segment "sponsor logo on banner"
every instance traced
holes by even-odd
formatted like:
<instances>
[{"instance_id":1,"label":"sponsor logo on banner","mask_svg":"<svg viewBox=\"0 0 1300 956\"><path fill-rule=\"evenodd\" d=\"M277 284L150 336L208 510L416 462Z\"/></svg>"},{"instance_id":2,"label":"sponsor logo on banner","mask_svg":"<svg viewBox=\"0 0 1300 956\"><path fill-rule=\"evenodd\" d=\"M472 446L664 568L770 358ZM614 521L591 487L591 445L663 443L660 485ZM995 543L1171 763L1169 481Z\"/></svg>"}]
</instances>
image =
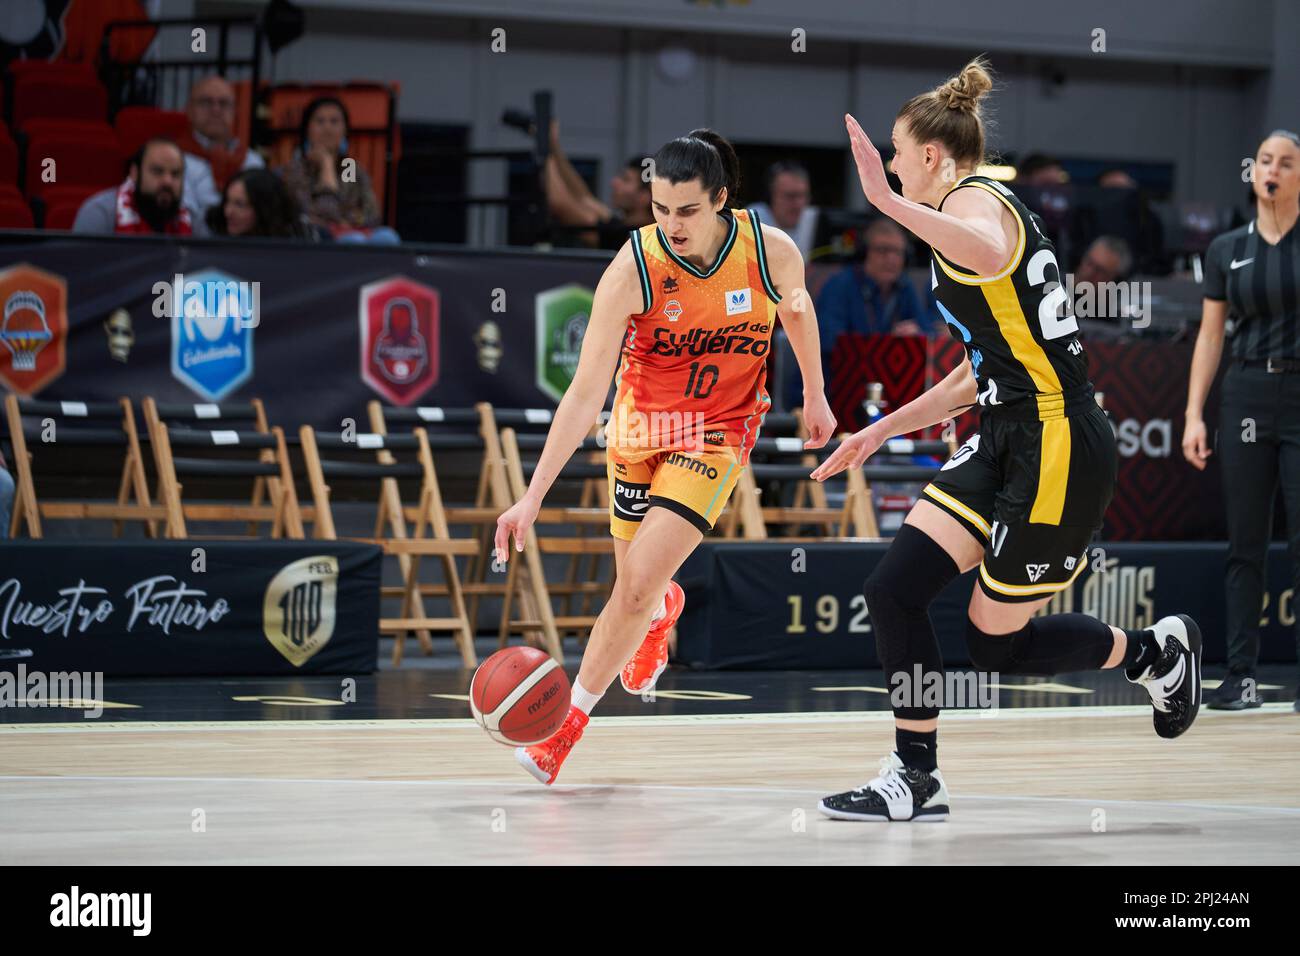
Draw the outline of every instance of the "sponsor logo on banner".
<instances>
[{"instance_id":1,"label":"sponsor logo on banner","mask_svg":"<svg viewBox=\"0 0 1300 956\"><path fill-rule=\"evenodd\" d=\"M1105 558L1100 566L1095 565L1080 590L1080 611L1124 629L1141 629L1149 627L1159 619L1156 611L1157 567L1165 562L1146 564L1120 562L1116 557Z\"/></svg>"},{"instance_id":2,"label":"sponsor logo on banner","mask_svg":"<svg viewBox=\"0 0 1300 956\"><path fill-rule=\"evenodd\" d=\"M220 401L251 378L254 369L253 336L257 323L244 318L254 314L248 284L218 269L205 269L185 276L183 284L173 284L171 314L171 364L173 376L201 397L214 402Z\"/></svg>"},{"instance_id":3,"label":"sponsor logo on banner","mask_svg":"<svg viewBox=\"0 0 1300 956\"><path fill-rule=\"evenodd\" d=\"M277 651L296 667L300 667L328 643L334 632L339 571L337 556L320 555L303 558L286 566L277 573L268 585L263 604L263 629L268 640Z\"/></svg>"},{"instance_id":4,"label":"sponsor logo on banner","mask_svg":"<svg viewBox=\"0 0 1300 956\"><path fill-rule=\"evenodd\" d=\"M26 264L19 264L0 272L0 368L0 381L10 390L22 396L32 396L63 374L66 366L66 344L68 327L66 283L63 278Z\"/></svg>"},{"instance_id":5,"label":"sponsor logo on banner","mask_svg":"<svg viewBox=\"0 0 1300 956\"><path fill-rule=\"evenodd\" d=\"M439 376L439 345L440 297L437 290L403 276L393 276L361 287L359 308L361 353L360 357L361 377L367 385L394 404L404 406L412 404L437 383Z\"/></svg>"},{"instance_id":6,"label":"sponsor logo on banner","mask_svg":"<svg viewBox=\"0 0 1300 956\"><path fill-rule=\"evenodd\" d=\"M558 403L573 380L593 300L592 289L573 284L544 291L536 295L536 383L538 388Z\"/></svg>"},{"instance_id":7,"label":"sponsor logo on banner","mask_svg":"<svg viewBox=\"0 0 1300 956\"><path fill-rule=\"evenodd\" d=\"M55 582L41 581L35 599L24 594L22 581L14 576L0 582L0 638L7 641L37 632L66 638L73 634L83 634L113 618L117 609L107 589L88 582L82 577L72 584L70 574L66 585L54 591ZM231 611L229 603L225 597L210 597L208 591L190 586L187 582L169 575L158 575L137 581L124 591L124 611L113 620L112 633L139 633L153 630L163 635L201 630L208 625L217 623ZM57 595L52 601L47 595Z\"/></svg>"},{"instance_id":8,"label":"sponsor logo on banner","mask_svg":"<svg viewBox=\"0 0 1300 956\"><path fill-rule=\"evenodd\" d=\"M1117 448L1120 455L1127 458L1142 455L1151 458L1169 458L1174 447L1173 443L1172 422L1167 418L1155 418L1144 421L1133 418L1125 418L1117 423L1112 419L1111 424L1116 436Z\"/></svg>"}]
</instances>

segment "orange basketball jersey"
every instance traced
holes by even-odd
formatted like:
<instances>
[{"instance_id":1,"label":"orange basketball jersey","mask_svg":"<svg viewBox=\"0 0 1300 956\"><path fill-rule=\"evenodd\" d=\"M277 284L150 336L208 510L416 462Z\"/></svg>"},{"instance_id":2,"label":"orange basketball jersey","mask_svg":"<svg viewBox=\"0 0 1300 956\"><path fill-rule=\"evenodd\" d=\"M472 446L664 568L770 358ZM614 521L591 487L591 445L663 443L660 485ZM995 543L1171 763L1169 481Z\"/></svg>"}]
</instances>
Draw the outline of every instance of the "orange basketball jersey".
<instances>
[{"instance_id":1,"label":"orange basketball jersey","mask_svg":"<svg viewBox=\"0 0 1300 956\"><path fill-rule=\"evenodd\" d=\"M606 433L609 448L622 459L636 462L664 449L706 449L725 445L736 449L742 465L746 463L770 400L764 385L779 296L770 277L760 225L752 211L729 210L730 227L713 267L702 271L676 255L656 224L631 232L632 247L642 287L644 312L630 317L616 379L616 395Z\"/></svg>"}]
</instances>

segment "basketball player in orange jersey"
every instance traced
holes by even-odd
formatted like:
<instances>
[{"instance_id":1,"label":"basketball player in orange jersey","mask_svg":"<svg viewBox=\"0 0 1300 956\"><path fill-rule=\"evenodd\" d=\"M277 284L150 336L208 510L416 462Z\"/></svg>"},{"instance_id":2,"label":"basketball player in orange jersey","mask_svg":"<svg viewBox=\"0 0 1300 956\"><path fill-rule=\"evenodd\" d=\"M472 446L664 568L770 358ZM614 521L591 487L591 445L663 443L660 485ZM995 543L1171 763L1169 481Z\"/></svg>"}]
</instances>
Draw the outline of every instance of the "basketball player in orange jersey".
<instances>
[{"instance_id":1,"label":"basketball player in orange jersey","mask_svg":"<svg viewBox=\"0 0 1300 956\"><path fill-rule=\"evenodd\" d=\"M979 566L979 579L969 604L966 634L971 660L981 672L1034 675L1119 667L1151 696L1155 733L1177 738L1191 726L1200 708L1201 633L1186 614L1164 617L1145 629L1125 631L1083 614L1033 615L1079 575L1114 489L1118 456L1111 426L1097 404L1055 254L1032 213L1000 182L974 174L985 149L979 103L993 83L982 57L938 88L912 98L900 109L893 128L893 170L902 184L902 197L891 191L879 153L851 115L845 118L863 190L871 204L932 246L931 284L951 333L965 344L966 359L927 393L843 441L811 477L821 480L862 463L890 437L929 427L979 403L980 427L928 486L863 587L882 665L891 689L914 689L895 703L896 750L881 762L882 772L862 787L822 799L818 809L832 818L879 821L944 820L949 813L948 791L936 763L938 710L919 686L944 668L927 607L955 576Z\"/></svg>"},{"instance_id":2,"label":"basketball player in orange jersey","mask_svg":"<svg viewBox=\"0 0 1300 956\"><path fill-rule=\"evenodd\" d=\"M655 224L633 231L598 283L574 379L561 401L526 495L499 518L495 540L497 555L505 559L511 535L519 551L548 490L601 411L617 364L615 399L606 431L609 492L617 574L612 594L593 627L572 692L572 707L559 732L541 744L516 750L517 760L537 779L549 785L586 726L591 710L617 676L632 695L648 692L668 663L667 634L683 610L684 595L672 577L715 523L748 459L770 401L763 385L773 329L779 313L804 377L804 420L810 436L804 447L823 447L836 425L824 395L817 322L804 287L803 259L793 241L748 212L728 207L737 194L738 162L730 143L711 130L701 129L668 143L655 154L651 187Z\"/></svg>"}]
</instances>

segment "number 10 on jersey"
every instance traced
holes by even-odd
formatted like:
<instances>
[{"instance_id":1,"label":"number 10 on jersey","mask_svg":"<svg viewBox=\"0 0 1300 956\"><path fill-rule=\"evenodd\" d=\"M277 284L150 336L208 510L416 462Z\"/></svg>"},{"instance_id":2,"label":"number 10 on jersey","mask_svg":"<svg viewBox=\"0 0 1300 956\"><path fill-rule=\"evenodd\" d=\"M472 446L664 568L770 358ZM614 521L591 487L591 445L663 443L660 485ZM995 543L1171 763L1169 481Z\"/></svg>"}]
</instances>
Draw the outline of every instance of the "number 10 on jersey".
<instances>
[{"instance_id":1,"label":"number 10 on jersey","mask_svg":"<svg viewBox=\"0 0 1300 956\"><path fill-rule=\"evenodd\" d=\"M707 398L717 383L719 375L718 365L706 365L701 368L699 362L693 362L690 366L690 374L683 396L701 399Z\"/></svg>"}]
</instances>

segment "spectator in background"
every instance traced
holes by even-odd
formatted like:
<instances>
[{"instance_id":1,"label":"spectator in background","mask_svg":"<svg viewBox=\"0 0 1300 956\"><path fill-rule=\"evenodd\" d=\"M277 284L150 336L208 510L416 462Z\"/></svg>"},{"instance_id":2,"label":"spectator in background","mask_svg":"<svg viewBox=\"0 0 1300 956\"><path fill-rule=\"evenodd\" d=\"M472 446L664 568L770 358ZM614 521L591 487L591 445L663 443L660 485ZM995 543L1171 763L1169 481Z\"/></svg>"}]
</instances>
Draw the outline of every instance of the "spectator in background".
<instances>
[{"instance_id":1,"label":"spectator in background","mask_svg":"<svg viewBox=\"0 0 1300 956\"><path fill-rule=\"evenodd\" d=\"M581 244L616 251L627 241L629 231L654 223L649 179L644 174L644 157L632 156L610 181L611 204L607 205L597 199L566 156L560 142L558 121L553 120L550 129L550 148L543 172L549 214L555 222L567 227L588 227L591 231L579 234Z\"/></svg>"},{"instance_id":2,"label":"spectator in background","mask_svg":"<svg viewBox=\"0 0 1300 956\"><path fill-rule=\"evenodd\" d=\"M349 160L347 134L350 127L346 109L341 101L333 97L320 97L308 104L302 115L299 146L290 162L278 170L288 189L312 223L325 229L338 241L392 244L401 242L396 232L382 223L379 208L367 172L354 160L345 167L345 160Z\"/></svg>"},{"instance_id":3,"label":"spectator in background","mask_svg":"<svg viewBox=\"0 0 1300 956\"><path fill-rule=\"evenodd\" d=\"M811 205L811 190L809 174L801 164L791 161L782 161L772 165L767 172L767 202L756 203L751 207L759 216L761 221L782 230L794 241L807 262L816 237L819 209Z\"/></svg>"},{"instance_id":4,"label":"spectator in background","mask_svg":"<svg viewBox=\"0 0 1300 956\"><path fill-rule=\"evenodd\" d=\"M1172 263L1164 248L1164 228L1145 195L1140 192L1138 183L1125 169L1114 168L1103 171L1098 177L1097 184L1104 189L1127 190L1137 194L1137 221L1134 225L1132 237L1135 243L1132 257L1137 271L1148 275L1168 275L1172 270Z\"/></svg>"},{"instance_id":5,"label":"spectator in background","mask_svg":"<svg viewBox=\"0 0 1300 956\"><path fill-rule=\"evenodd\" d=\"M923 304L912 281L905 273L907 236L893 220L880 218L870 224L864 232L865 254L860 264L849 264L826 281L815 302L825 379L830 382L830 359L837 340L843 334L929 335L937 332L937 323ZM797 407L802 390L802 379L796 364L788 377L785 395L788 408Z\"/></svg>"},{"instance_id":6,"label":"spectator in background","mask_svg":"<svg viewBox=\"0 0 1300 956\"><path fill-rule=\"evenodd\" d=\"M179 142L185 154L185 203L195 221L202 219L207 211L221 202L221 193L233 175L243 170L264 167L263 159L232 135L237 101L234 88L220 76L209 76L198 81L191 87L186 112L191 129Z\"/></svg>"},{"instance_id":7,"label":"spectator in background","mask_svg":"<svg viewBox=\"0 0 1300 956\"><path fill-rule=\"evenodd\" d=\"M1068 176L1058 160L1045 154L1033 153L1027 155L1017 165L1016 183L1035 186L1058 185L1068 182Z\"/></svg>"},{"instance_id":8,"label":"spectator in background","mask_svg":"<svg viewBox=\"0 0 1300 956\"><path fill-rule=\"evenodd\" d=\"M184 175L184 156L179 146L170 139L156 137L145 141L131 161L128 175L121 185L91 195L80 207L73 223L73 232L93 234L160 234L184 236L207 233L200 222L192 221L190 213L183 203Z\"/></svg>"},{"instance_id":9,"label":"spectator in background","mask_svg":"<svg viewBox=\"0 0 1300 956\"><path fill-rule=\"evenodd\" d=\"M213 235L240 237L246 236L304 239L319 239L316 227L305 221L293 197L280 179L266 169L250 169L237 174L227 183L220 203L207 210L206 221Z\"/></svg>"},{"instance_id":10,"label":"spectator in background","mask_svg":"<svg viewBox=\"0 0 1300 956\"><path fill-rule=\"evenodd\" d=\"M1119 237L1103 235L1097 238L1089 244L1074 271L1072 287L1067 283L1067 291L1072 291L1074 298L1074 313L1078 318L1118 323L1129 317L1124 312L1126 299L1115 299L1098 286L1126 279L1134 264L1129 244ZM1110 307L1113 302L1122 310L1118 314Z\"/></svg>"},{"instance_id":11,"label":"spectator in background","mask_svg":"<svg viewBox=\"0 0 1300 956\"><path fill-rule=\"evenodd\" d=\"M1101 283L1118 281L1128 276L1133 264L1133 258L1127 243L1122 239L1111 236L1100 236L1089 245L1075 271L1074 277L1076 286L1080 283Z\"/></svg>"},{"instance_id":12,"label":"spectator in background","mask_svg":"<svg viewBox=\"0 0 1300 956\"><path fill-rule=\"evenodd\" d=\"M1117 168L1102 171L1098 178L1098 185L1104 188L1130 189L1134 190L1138 189L1138 183L1127 171Z\"/></svg>"}]
</instances>

